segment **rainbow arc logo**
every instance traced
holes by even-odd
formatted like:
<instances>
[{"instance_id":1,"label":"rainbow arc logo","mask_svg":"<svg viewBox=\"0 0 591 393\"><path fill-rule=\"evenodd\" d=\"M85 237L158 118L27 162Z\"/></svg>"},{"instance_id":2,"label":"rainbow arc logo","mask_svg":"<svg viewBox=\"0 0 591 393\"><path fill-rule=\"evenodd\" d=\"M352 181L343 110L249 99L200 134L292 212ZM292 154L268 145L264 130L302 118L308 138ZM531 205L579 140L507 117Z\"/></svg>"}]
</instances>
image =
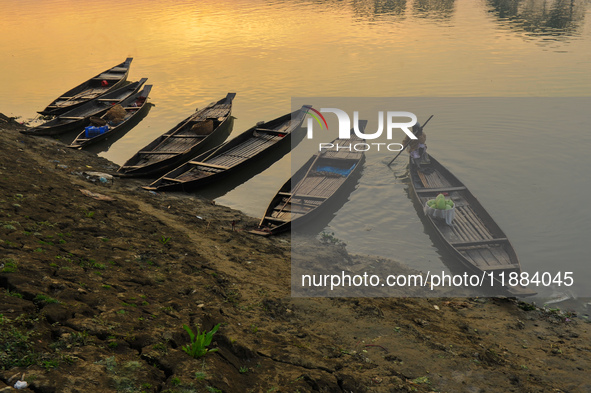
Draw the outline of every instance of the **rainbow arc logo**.
<instances>
[{"instance_id":1,"label":"rainbow arc logo","mask_svg":"<svg viewBox=\"0 0 591 393\"><path fill-rule=\"evenodd\" d=\"M323 115L318 111L315 109L310 107L306 114L308 114L313 117L323 130L323 122L328 131L328 127L327 122ZM322 122L319 120L322 119Z\"/></svg>"}]
</instances>

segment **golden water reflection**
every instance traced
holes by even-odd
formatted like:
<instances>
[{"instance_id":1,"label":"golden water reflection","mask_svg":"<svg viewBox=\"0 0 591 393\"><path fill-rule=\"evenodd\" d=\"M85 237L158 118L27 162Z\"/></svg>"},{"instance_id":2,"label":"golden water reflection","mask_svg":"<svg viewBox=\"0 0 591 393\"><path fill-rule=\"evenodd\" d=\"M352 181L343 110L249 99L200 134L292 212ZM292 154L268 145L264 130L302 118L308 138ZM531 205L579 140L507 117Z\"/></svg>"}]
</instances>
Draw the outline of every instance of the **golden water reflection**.
<instances>
[{"instance_id":1,"label":"golden water reflection","mask_svg":"<svg viewBox=\"0 0 591 393\"><path fill-rule=\"evenodd\" d=\"M0 0L3 11L0 15L0 54L0 112L30 120L60 93L128 57L133 57L129 80L145 77L154 85L150 98L154 106L140 124L99 154L119 164L194 111L235 91L233 136L261 120L273 119L289 111L292 97L424 97L588 96L591 89L591 9L589 0L208 0L132 0L128 1L20 0ZM258 216L291 169L288 157L220 198L220 202ZM434 132L429 138L435 148L465 156L481 147L481 138L450 140ZM461 174L465 182L490 192L489 178L500 174L521 185L513 174L491 170L482 177L467 170ZM502 150L494 154L478 154L482 167L498 168L501 153L514 156L521 153ZM511 238L534 258L537 249L533 242L518 236ZM539 137L535 131L521 129L528 150ZM411 231L397 239L404 245L423 238ZM439 258L433 250L421 250L425 265ZM476 124L470 133L483 132L475 119L460 119L467 125ZM386 182L384 188L393 191L388 171L377 180ZM514 135L511 125L504 125L493 132ZM577 249L561 237L562 250ZM541 147L543 154L554 157L556 149ZM441 119L429 126L442 127ZM413 210L408 219L418 218ZM565 221L565 229L573 227Z\"/></svg>"},{"instance_id":2,"label":"golden water reflection","mask_svg":"<svg viewBox=\"0 0 591 393\"><path fill-rule=\"evenodd\" d=\"M491 8L490 12L497 16L500 24L506 26L511 29L524 32L531 36L553 37L557 39L561 37L566 37L581 34L585 15L590 2L577 0L529 1L500 0L489 0L488 3Z\"/></svg>"}]
</instances>

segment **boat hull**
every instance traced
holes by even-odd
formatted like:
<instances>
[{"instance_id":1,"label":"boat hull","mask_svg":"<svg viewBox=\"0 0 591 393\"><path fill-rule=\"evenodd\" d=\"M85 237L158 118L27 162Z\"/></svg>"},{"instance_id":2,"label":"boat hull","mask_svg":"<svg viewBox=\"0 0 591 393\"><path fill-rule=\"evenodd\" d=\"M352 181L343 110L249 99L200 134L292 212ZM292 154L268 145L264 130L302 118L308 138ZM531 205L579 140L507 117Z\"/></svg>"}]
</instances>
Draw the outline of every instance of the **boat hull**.
<instances>
[{"instance_id":1,"label":"boat hull","mask_svg":"<svg viewBox=\"0 0 591 393\"><path fill-rule=\"evenodd\" d=\"M153 85L146 85L142 90L123 101L119 104L126 110L126 117L122 122L112 127L110 125L108 131L90 138L87 138L85 129L82 129L78 136L76 138L68 147L73 148L85 148L115 135L125 130L129 130L130 126L138 123L134 119L141 118L148 103L147 99ZM141 100L141 105L137 106L132 106L139 100ZM107 122L106 118L106 114L100 117Z\"/></svg>"},{"instance_id":2,"label":"boat hull","mask_svg":"<svg viewBox=\"0 0 591 393\"><path fill-rule=\"evenodd\" d=\"M148 78L144 78L139 81L137 81L106 94L100 98L95 99L65 113L39 126L26 130L20 132L24 134L42 136L58 135L86 126L90 123L90 117L94 116L99 117L106 113L112 106L121 102L130 96L138 92Z\"/></svg>"},{"instance_id":3,"label":"boat hull","mask_svg":"<svg viewBox=\"0 0 591 393\"><path fill-rule=\"evenodd\" d=\"M314 154L279 190L271 201L257 229L250 233L265 236L275 235L287 231L301 228L317 219L326 212L340 205L337 201L349 196L354 188L348 186L356 180L362 169L365 157L363 152L337 151L333 148ZM337 140L331 142L333 146L342 144L346 142L352 144L352 140ZM359 137L356 143L363 142ZM349 191L345 196L344 189Z\"/></svg>"},{"instance_id":4,"label":"boat hull","mask_svg":"<svg viewBox=\"0 0 591 393\"><path fill-rule=\"evenodd\" d=\"M439 163L435 158L430 157L431 164L427 165L422 164L420 168L411 160L410 165L410 176L413 196L420 206L424 207L427 201L442 193L453 200L455 205L455 216L452 225L448 225L445 220L434 218L422 211L423 216L430 225L440 242L451 255L469 271L486 278L486 282L494 289L501 287L500 273L504 273L506 277L510 272L521 272L521 268L516 252L504 233L480 203L460 180ZM532 296L536 293L524 287L504 285L502 290L513 296Z\"/></svg>"},{"instance_id":5,"label":"boat hull","mask_svg":"<svg viewBox=\"0 0 591 393\"><path fill-rule=\"evenodd\" d=\"M134 58L127 58L124 62L110 68L64 93L47 106L44 110L37 112L45 116L57 116L76 108L93 99L98 98L118 88L123 86L127 79L131 63ZM102 87L101 82L105 80L109 84Z\"/></svg>"},{"instance_id":6,"label":"boat hull","mask_svg":"<svg viewBox=\"0 0 591 393\"><path fill-rule=\"evenodd\" d=\"M235 93L229 93L225 98L193 114L143 148L118 169L118 175L122 177L156 177L168 172L199 154L223 143L229 136L233 127L233 119L231 115L232 103ZM183 147L182 151L171 154L168 151L175 142L174 138L179 135L185 136L197 122L208 120L207 111L214 112L220 115L215 118L218 123L210 134L204 137L196 137Z\"/></svg>"}]
</instances>

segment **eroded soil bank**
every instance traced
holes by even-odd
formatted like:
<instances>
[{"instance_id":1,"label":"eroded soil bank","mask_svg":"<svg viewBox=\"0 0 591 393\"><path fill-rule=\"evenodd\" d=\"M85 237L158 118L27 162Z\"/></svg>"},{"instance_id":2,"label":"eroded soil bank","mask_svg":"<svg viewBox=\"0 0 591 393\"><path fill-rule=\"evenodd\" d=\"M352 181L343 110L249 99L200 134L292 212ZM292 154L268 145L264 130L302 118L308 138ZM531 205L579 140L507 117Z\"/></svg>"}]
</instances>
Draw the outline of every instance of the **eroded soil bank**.
<instances>
[{"instance_id":1,"label":"eroded soil bank","mask_svg":"<svg viewBox=\"0 0 591 393\"><path fill-rule=\"evenodd\" d=\"M234 210L182 194L151 194L138 187L145 182L118 178L105 184L85 178L84 171L114 172L116 165L86 152L69 150L56 141L19 135L21 125L1 115L0 120L0 342L0 392L23 376L30 386L23 392L372 392L591 392L591 345L588 323L574 315L547 312L514 299L474 298L324 298L306 299L290 297L290 237L261 238L244 231L258 221ZM210 347L219 349L195 360L181 349L190 342L183 325L209 330L221 323ZM334 258L336 262L358 264L370 257L349 256L343 248L317 244L309 258ZM105 195L114 200L98 200L81 193L81 189ZM237 230L232 232L231 221L236 221Z\"/></svg>"}]
</instances>

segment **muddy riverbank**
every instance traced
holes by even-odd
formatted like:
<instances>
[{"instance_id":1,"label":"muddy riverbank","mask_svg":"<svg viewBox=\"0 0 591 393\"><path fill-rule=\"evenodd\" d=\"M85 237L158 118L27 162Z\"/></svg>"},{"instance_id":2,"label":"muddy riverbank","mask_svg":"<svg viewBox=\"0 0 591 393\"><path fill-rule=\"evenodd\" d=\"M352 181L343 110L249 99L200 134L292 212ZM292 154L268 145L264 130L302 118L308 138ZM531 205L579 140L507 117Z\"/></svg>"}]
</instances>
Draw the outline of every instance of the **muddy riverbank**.
<instances>
[{"instance_id":1,"label":"muddy riverbank","mask_svg":"<svg viewBox=\"0 0 591 393\"><path fill-rule=\"evenodd\" d=\"M258 221L235 210L184 194L152 194L140 188L144 181L116 178L103 184L86 173L95 171L113 173L118 166L89 152L71 150L54 140L21 135L18 130L25 127L4 116L0 117L0 339L0 391L24 376L31 392L433 392L591 392L591 352L589 324L575 314L540 309L515 299L481 298L290 298L290 237L261 238L245 231ZM195 360L181 349L190 342L183 325L209 330L221 323L210 347L219 349ZM317 243L307 256L364 264L369 257L347 255L346 248Z\"/></svg>"}]
</instances>

